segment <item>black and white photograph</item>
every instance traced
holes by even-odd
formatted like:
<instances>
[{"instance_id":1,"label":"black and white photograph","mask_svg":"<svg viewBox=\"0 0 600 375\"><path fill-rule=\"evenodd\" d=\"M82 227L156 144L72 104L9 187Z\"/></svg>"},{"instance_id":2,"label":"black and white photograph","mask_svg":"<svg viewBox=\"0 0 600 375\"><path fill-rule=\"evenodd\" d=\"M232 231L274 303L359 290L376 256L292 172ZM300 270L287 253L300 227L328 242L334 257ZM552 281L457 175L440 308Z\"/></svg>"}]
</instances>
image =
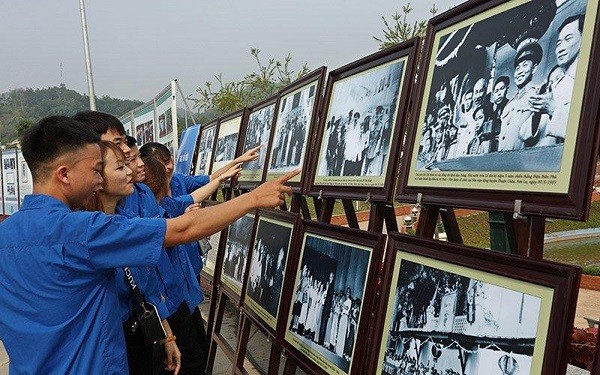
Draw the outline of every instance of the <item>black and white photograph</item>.
<instances>
[{"instance_id":1,"label":"black and white photograph","mask_svg":"<svg viewBox=\"0 0 600 375\"><path fill-rule=\"evenodd\" d=\"M13 156L13 158L4 158L3 162L4 168L4 170L15 169L16 169L16 160Z\"/></svg>"},{"instance_id":2,"label":"black and white photograph","mask_svg":"<svg viewBox=\"0 0 600 375\"><path fill-rule=\"evenodd\" d=\"M21 161L20 166L20 182L23 183L29 183L29 176L30 172L27 164L25 161Z\"/></svg>"},{"instance_id":3,"label":"black and white photograph","mask_svg":"<svg viewBox=\"0 0 600 375\"><path fill-rule=\"evenodd\" d=\"M248 118L248 122L245 134L244 144L242 153L247 151L260 145L262 146L259 152L259 157L257 160L249 161L243 164L241 177L238 179L245 181L261 181L262 179L271 132L274 117L275 103L273 103L250 113Z\"/></svg>"},{"instance_id":4,"label":"black and white photograph","mask_svg":"<svg viewBox=\"0 0 600 375\"><path fill-rule=\"evenodd\" d=\"M274 331L276 327L279 306L286 265L292 238L293 224L262 217L259 217L250 266L248 282L246 293L247 297L246 302Z\"/></svg>"},{"instance_id":5,"label":"black and white photograph","mask_svg":"<svg viewBox=\"0 0 600 375\"><path fill-rule=\"evenodd\" d=\"M6 195L9 196L16 196L16 185L14 184L6 184Z\"/></svg>"},{"instance_id":6,"label":"black and white photograph","mask_svg":"<svg viewBox=\"0 0 600 375\"><path fill-rule=\"evenodd\" d=\"M541 298L516 290L408 260L402 258L395 292L390 297L387 324L382 343L385 347L382 353L381 374L415 374L419 373L437 375L488 374L530 374L541 310Z\"/></svg>"},{"instance_id":7,"label":"black and white photograph","mask_svg":"<svg viewBox=\"0 0 600 375\"><path fill-rule=\"evenodd\" d=\"M284 96L280 100L279 111L275 127L275 131L268 169L268 173L278 174L288 172L301 167L306 153L309 131L311 126L310 122L315 102L317 83L319 81L314 81L296 91Z\"/></svg>"},{"instance_id":8,"label":"black and white photograph","mask_svg":"<svg viewBox=\"0 0 600 375\"><path fill-rule=\"evenodd\" d=\"M211 128L202 129L201 133L200 140L198 147L198 153L196 166L195 175L202 175L209 174L209 164L211 160L213 151L214 139L216 132L216 126L209 127Z\"/></svg>"},{"instance_id":9,"label":"black and white photograph","mask_svg":"<svg viewBox=\"0 0 600 375\"><path fill-rule=\"evenodd\" d=\"M233 134L230 134L218 139L217 142L215 154L215 162L220 162L233 160L235 156L236 144L237 144L238 134L237 133Z\"/></svg>"},{"instance_id":10,"label":"black and white photograph","mask_svg":"<svg viewBox=\"0 0 600 375\"><path fill-rule=\"evenodd\" d=\"M325 116L326 123L321 146L315 183L335 185L345 181L370 181L373 186L383 185L383 178L387 169L389 149L396 118L405 65L405 60L399 59L370 69L334 83L329 106ZM374 177L366 180L365 177Z\"/></svg>"},{"instance_id":11,"label":"black and white photograph","mask_svg":"<svg viewBox=\"0 0 600 375\"><path fill-rule=\"evenodd\" d=\"M199 247L201 251L201 257L203 264L202 272L203 272L212 277L214 273L216 265L216 261L219 249L220 240L221 232L216 232L218 233L213 234L198 241Z\"/></svg>"},{"instance_id":12,"label":"black and white photograph","mask_svg":"<svg viewBox=\"0 0 600 375\"><path fill-rule=\"evenodd\" d=\"M227 237L225 245L225 249L221 280L227 285L239 296L241 293L242 285L247 263L249 249L251 245L251 239L254 223L254 215L247 214L234 222L229 226Z\"/></svg>"},{"instance_id":13,"label":"black and white photograph","mask_svg":"<svg viewBox=\"0 0 600 375\"><path fill-rule=\"evenodd\" d=\"M148 121L143 124L144 130L144 137L145 143L155 142L154 141L154 131L153 120L149 120L151 121Z\"/></svg>"},{"instance_id":14,"label":"black and white photograph","mask_svg":"<svg viewBox=\"0 0 600 375\"><path fill-rule=\"evenodd\" d=\"M371 257L372 249L311 234L305 234L299 271L297 275L285 339L328 373L348 373L351 365L364 297Z\"/></svg>"},{"instance_id":15,"label":"black and white photograph","mask_svg":"<svg viewBox=\"0 0 600 375\"><path fill-rule=\"evenodd\" d=\"M240 128L242 121L242 116L238 116L225 121L221 122L217 133L217 138L211 170L215 171L224 166L235 158L237 149Z\"/></svg>"},{"instance_id":16,"label":"black and white photograph","mask_svg":"<svg viewBox=\"0 0 600 375\"><path fill-rule=\"evenodd\" d=\"M419 133L413 149L417 160L413 164L415 170L456 171L559 172L564 165L563 156L567 146L572 150L577 131L578 114L572 115L572 101L577 80L581 88L586 72L579 59L587 0L567 0L561 1L533 0L500 12L451 32L437 39L434 51L436 55L428 95L423 99Z\"/></svg>"}]
</instances>

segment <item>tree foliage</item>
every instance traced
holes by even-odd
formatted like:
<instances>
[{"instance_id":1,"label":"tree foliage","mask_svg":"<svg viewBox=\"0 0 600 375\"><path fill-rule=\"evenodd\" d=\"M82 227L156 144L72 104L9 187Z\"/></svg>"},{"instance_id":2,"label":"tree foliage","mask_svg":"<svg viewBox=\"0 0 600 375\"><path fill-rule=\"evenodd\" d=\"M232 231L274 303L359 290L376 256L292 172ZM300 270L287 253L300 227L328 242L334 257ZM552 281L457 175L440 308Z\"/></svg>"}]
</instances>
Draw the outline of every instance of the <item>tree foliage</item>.
<instances>
[{"instance_id":1,"label":"tree foliage","mask_svg":"<svg viewBox=\"0 0 600 375\"><path fill-rule=\"evenodd\" d=\"M260 50L256 48L251 48L250 52L258 65L258 70L245 75L243 79L237 81L225 82L222 73L215 75L216 87L210 81L195 91L200 95L196 98L188 98L194 102L194 107L204 112L200 115L201 120L208 121L215 118L253 104L274 94L281 88L311 71L305 63L297 72L291 69L290 64L293 58L289 54L281 61L271 58L265 64L260 57Z\"/></svg>"},{"instance_id":2,"label":"tree foliage","mask_svg":"<svg viewBox=\"0 0 600 375\"><path fill-rule=\"evenodd\" d=\"M384 24L383 37L381 38L374 36L373 38L380 43L380 49L384 49L406 41L415 37L424 35L427 27L428 20L416 21L413 23L408 22L407 18L413 9L409 3L405 3L402 7L401 13L396 12L389 22L384 15L382 18ZM438 11L438 10L434 4L429 11L433 17Z\"/></svg>"},{"instance_id":3,"label":"tree foliage","mask_svg":"<svg viewBox=\"0 0 600 375\"><path fill-rule=\"evenodd\" d=\"M25 129L45 116L54 115L62 115L71 116L80 111L89 109L89 97L62 86L39 89L15 89L0 95L0 143L10 143ZM136 100L125 100L104 96L97 99L97 110L119 116L144 103Z\"/></svg>"}]
</instances>

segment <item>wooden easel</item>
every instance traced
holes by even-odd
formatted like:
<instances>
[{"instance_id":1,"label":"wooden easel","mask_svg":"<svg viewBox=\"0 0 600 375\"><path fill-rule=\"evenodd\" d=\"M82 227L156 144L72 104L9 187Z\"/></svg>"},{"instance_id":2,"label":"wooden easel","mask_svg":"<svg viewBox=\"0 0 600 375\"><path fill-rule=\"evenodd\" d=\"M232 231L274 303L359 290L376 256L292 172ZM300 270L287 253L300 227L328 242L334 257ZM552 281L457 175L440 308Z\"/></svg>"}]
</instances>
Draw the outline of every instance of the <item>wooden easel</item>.
<instances>
[{"instance_id":1,"label":"wooden easel","mask_svg":"<svg viewBox=\"0 0 600 375\"><path fill-rule=\"evenodd\" d=\"M506 241L495 241L492 237L491 246L492 250L507 252L513 254L517 254L535 259L543 259L543 250L545 226L545 218L534 216L524 216L517 212L515 213L490 211L489 215L501 219L505 224L495 228L490 228L491 235L504 233ZM416 235L428 238L433 238L438 219L440 217L446 231L448 241L462 245L463 241L453 207L433 205L421 205L421 209L417 225Z\"/></svg>"},{"instance_id":2,"label":"wooden easel","mask_svg":"<svg viewBox=\"0 0 600 375\"><path fill-rule=\"evenodd\" d=\"M241 321L240 327L240 332L234 365L234 374L239 375L244 375L248 374L244 367L244 362L247 352L247 347L250 336L251 329L253 325L257 327L265 334L271 343L271 347L269 359L269 366L267 372L268 375L277 375L278 373L282 351L276 343L276 338L258 325L256 325L248 315L244 313L243 307L242 312L240 317Z\"/></svg>"},{"instance_id":3,"label":"wooden easel","mask_svg":"<svg viewBox=\"0 0 600 375\"><path fill-rule=\"evenodd\" d=\"M235 348L230 345L221 333L221 329L226 306L227 302L232 300L222 288L219 288L218 297L214 300L218 300L215 314L214 326L211 335L209 335L210 339L210 346L207 364L207 373L212 373L216 356L217 347L219 346L229 360L235 367L236 361L236 351L239 344L240 337L238 336ZM240 326L238 321L238 330Z\"/></svg>"}]
</instances>

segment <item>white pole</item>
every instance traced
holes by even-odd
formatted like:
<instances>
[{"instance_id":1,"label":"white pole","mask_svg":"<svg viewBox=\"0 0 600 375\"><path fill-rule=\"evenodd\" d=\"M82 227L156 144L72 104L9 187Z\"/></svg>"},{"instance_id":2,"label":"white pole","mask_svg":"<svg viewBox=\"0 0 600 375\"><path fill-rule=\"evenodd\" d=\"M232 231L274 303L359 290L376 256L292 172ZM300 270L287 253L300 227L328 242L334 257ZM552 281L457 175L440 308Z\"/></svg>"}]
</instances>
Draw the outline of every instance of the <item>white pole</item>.
<instances>
[{"instance_id":1,"label":"white pole","mask_svg":"<svg viewBox=\"0 0 600 375\"><path fill-rule=\"evenodd\" d=\"M95 98L93 81L91 60L90 56L88 36L87 29L87 24L85 14L84 4L84 0L79 0L83 35L84 49L86 64L87 74L88 92L90 104L90 109L95 112L96 108L96 103Z\"/></svg>"}]
</instances>

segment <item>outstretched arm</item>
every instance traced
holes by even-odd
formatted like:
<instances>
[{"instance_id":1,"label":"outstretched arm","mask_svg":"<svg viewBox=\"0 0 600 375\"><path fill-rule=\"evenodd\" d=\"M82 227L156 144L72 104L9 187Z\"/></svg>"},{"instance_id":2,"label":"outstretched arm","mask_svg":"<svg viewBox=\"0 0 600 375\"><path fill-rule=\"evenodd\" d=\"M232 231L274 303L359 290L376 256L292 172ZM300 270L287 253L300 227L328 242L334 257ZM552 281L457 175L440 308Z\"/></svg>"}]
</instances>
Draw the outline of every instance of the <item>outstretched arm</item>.
<instances>
[{"instance_id":1,"label":"outstretched arm","mask_svg":"<svg viewBox=\"0 0 600 375\"><path fill-rule=\"evenodd\" d=\"M201 202L205 200L213 194L219 187L222 182L227 179L233 177L237 175L241 172L241 163L237 163L216 178L212 179L209 183L197 189L190 193L195 203Z\"/></svg>"},{"instance_id":2,"label":"outstretched arm","mask_svg":"<svg viewBox=\"0 0 600 375\"><path fill-rule=\"evenodd\" d=\"M259 155L259 149L263 146L260 145L247 151L221 168L214 172L210 176L210 180L212 181L218 178L225 173L230 169L236 165L241 163L258 159Z\"/></svg>"},{"instance_id":3,"label":"outstretched arm","mask_svg":"<svg viewBox=\"0 0 600 375\"><path fill-rule=\"evenodd\" d=\"M291 188L284 185L287 181L300 173L299 169L277 179L265 182L252 191L218 205L192 211L178 217L167 220L166 231L163 246L168 247L184 243L195 241L220 231L245 214L259 208L273 208L283 204L285 194L291 195Z\"/></svg>"}]
</instances>

